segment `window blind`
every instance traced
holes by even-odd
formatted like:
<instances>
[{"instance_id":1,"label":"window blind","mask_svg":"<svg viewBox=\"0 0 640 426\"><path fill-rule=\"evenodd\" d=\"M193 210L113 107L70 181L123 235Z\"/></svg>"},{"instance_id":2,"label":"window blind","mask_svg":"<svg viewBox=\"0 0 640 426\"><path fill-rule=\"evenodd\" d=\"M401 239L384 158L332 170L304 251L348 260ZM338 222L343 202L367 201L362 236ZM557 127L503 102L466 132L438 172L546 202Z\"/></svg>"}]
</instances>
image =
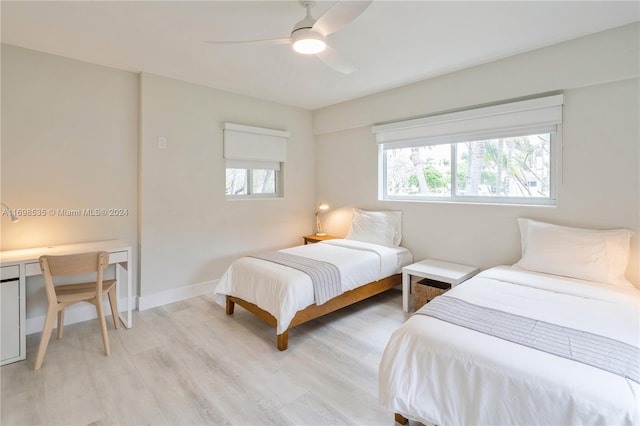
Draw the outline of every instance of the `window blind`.
<instances>
[{"instance_id":1,"label":"window blind","mask_svg":"<svg viewBox=\"0 0 640 426\"><path fill-rule=\"evenodd\" d=\"M280 162L274 161L273 162L269 161L242 160L241 160L225 160L226 168L233 169L247 169L270 170L280 170Z\"/></svg>"},{"instance_id":2,"label":"window blind","mask_svg":"<svg viewBox=\"0 0 640 426\"><path fill-rule=\"evenodd\" d=\"M562 116L563 94L478 108L372 126L372 131L376 136L376 142L383 145L385 149L461 142L540 133L555 133L558 125L562 123Z\"/></svg>"},{"instance_id":3,"label":"window blind","mask_svg":"<svg viewBox=\"0 0 640 426\"><path fill-rule=\"evenodd\" d=\"M255 168L260 169L265 168L274 169L276 166L279 170L279 163L286 162L287 156L286 144L290 133L286 131L242 125L231 123L225 123L223 128L224 140L224 157L228 167L232 168L242 166L241 168Z\"/></svg>"}]
</instances>

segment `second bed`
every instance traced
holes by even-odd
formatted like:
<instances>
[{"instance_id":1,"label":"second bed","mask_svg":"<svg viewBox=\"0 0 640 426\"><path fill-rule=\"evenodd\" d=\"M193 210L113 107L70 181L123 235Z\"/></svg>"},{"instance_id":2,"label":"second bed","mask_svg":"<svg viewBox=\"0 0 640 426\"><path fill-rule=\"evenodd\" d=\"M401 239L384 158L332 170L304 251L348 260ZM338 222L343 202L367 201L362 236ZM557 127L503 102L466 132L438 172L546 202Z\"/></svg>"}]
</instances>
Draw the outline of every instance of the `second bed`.
<instances>
[{"instance_id":1,"label":"second bed","mask_svg":"<svg viewBox=\"0 0 640 426\"><path fill-rule=\"evenodd\" d=\"M288 332L290 328L377 294L401 284L401 269L412 262L412 255L406 248L346 239L336 239L313 244L293 247L275 252L311 259L332 265L339 271L340 283L340 294L323 303L317 303L312 280L308 274L292 267L255 257L244 257L235 261L224 274L216 290L216 301L226 307L227 314L233 314L235 304L239 304L276 328L278 350L285 350L288 346Z\"/></svg>"}]
</instances>

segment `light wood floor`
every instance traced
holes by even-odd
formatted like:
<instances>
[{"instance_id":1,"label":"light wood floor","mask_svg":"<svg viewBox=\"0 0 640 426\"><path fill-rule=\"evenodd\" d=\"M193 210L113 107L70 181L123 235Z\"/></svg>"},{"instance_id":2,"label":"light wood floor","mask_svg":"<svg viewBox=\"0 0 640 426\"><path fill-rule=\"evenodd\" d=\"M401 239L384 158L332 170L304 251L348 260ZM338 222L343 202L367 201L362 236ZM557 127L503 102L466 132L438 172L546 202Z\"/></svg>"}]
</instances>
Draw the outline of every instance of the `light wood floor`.
<instances>
[{"instance_id":1,"label":"light wood floor","mask_svg":"<svg viewBox=\"0 0 640 426\"><path fill-rule=\"evenodd\" d=\"M105 358L97 320L66 326L64 339L59 341L52 336L41 371L33 371L33 365L40 337L40 333L27 336L27 360L0 368L1 392L1 425L31 424L36 425L170 424L181 425L221 424L248 425L335 425L340 424L393 425L393 413L381 411L377 403L378 367L383 350L392 332L405 321L406 315L402 312L401 293L395 289L291 330L288 351L280 352L275 349L275 330L238 306L233 316L227 316L211 296L203 296L142 312L135 312L133 330L109 328L112 356Z\"/></svg>"}]
</instances>

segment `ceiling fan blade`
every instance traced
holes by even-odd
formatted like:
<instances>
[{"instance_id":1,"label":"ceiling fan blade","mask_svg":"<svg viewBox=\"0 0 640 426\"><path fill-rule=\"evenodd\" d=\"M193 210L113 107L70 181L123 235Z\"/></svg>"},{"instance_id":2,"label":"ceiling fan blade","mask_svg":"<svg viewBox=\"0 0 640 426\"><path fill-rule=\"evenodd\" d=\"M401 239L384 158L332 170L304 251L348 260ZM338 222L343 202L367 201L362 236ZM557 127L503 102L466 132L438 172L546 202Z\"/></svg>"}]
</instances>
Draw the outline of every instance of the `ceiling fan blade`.
<instances>
[{"instance_id":1,"label":"ceiling fan blade","mask_svg":"<svg viewBox=\"0 0 640 426\"><path fill-rule=\"evenodd\" d=\"M357 18L362 12L369 7L373 0L364 0L362 1L339 1L336 3L320 17L316 21L312 29L317 31L326 36L336 32Z\"/></svg>"},{"instance_id":2,"label":"ceiling fan blade","mask_svg":"<svg viewBox=\"0 0 640 426\"><path fill-rule=\"evenodd\" d=\"M229 41L219 40L209 41L205 41L206 43L215 44L230 44L235 45L242 44L265 45L290 44L290 38L279 38L277 39L271 39L249 40Z\"/></svg>"},{"instance_id":3,"label":"ceiling fan blade","mask_svg":"<svg viewBox=\"0 0 640 426\"><path fill-rule=\"evenodd\" d=\"M344 74L350 74L355 71L355 67L346 60L336 51L328 46L324 50L316 55L321 61L331 68L335 70Z\"/></svg>"}]
</instances>

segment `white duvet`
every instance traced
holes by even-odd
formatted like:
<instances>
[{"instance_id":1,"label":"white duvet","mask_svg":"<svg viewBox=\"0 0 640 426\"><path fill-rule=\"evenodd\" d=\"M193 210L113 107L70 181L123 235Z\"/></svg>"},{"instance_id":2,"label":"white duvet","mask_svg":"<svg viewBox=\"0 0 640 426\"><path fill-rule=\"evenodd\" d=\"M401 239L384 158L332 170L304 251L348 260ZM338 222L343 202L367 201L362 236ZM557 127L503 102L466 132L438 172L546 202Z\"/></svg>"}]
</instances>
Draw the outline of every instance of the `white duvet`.
<instances>
[{"instance_id":1,"label":"white duvet","mask_svg":"<svg viewBox=\"0 0 640 426\"><path fill-rule=\"evenodd\" d=\"M309 276L303 272L286 266L250 257L244 257L235 261L223 275L215 291L217 302L223 306L226 302L226 295L232 295L255 304L275 317L277 321L277 333L280 334L286 330L297 312L314 303L313 285ZM340 270L343 292L401 272L401 268L412 262L412 256L407 249L400 247L391 247L351 240L338 239L284 249L279 251L332 263Z\"/></svg>"},{"instance_id":2,"label":"white duvet","mask_svg":"<svg viewBox=\"0 0 640 426\"><path fill-rule=\"evenodd\" d=\"M443 425L523 425L528 424L568 425L583 424L623 425L640 424L640 384L603 370L523 346L423 315L414 315L393 334L386 348L380 365L379 396L383 408L422 422ZM447 292L447 296L456 297L472 303L609 337L638 347L640 338L638 291L633 288L624 288L530 272L504 266L490 269Z\"/></svg>"}]
</instances>

